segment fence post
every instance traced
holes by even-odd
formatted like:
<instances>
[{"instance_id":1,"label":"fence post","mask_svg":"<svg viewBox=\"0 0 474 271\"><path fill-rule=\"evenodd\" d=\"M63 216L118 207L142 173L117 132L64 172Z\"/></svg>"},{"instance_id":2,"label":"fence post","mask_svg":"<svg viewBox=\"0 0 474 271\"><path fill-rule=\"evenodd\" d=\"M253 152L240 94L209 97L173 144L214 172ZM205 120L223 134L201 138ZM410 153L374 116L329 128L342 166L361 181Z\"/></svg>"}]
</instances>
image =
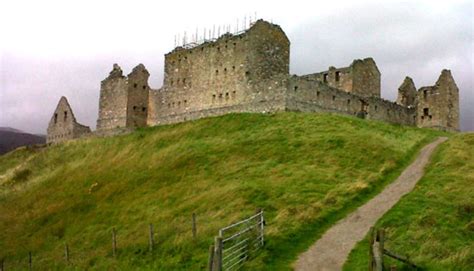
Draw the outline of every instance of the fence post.
<instances>
[{"instance_id":1,"label":"fence post","mask_svg":"<svg viewBox=\"0 0 474 271\"><path fill-rule=\"evenodd\" d=\"M196 219L196 215L194 212L192 215L192 228L193 238L196 238L197 232Z\"/></svg>"},{"instance_id":2,"label":"fence post","mask_svg":"<svg viewBox=\"0 0 474 271\"><path fill-rule=\"evenodd\" d=\"M216 237L215 240L215 246L214 265L215 263L213 271L222 271L222 253L223 247L222 237Z\"/></svg>"},{"instance_id":3,"label":"fence post","mask_svg":"<svg viewBox=\"0 0 474 271\"><path fill-rule=\"evenodd\" d=\"M154 243L154 231L153 224L150 223L149 226L149 251L151 252L153 251Z\"/></svg>"},{"instance_id":4,"label":"fence post","mask_svg":"<svg viewBox=\"0 0 474 271\"><path fill-rule=\"evenodd\" d=\"M29 253L28 251L28 256L29 270L31 271L32 269L32 255L31 250Z\"/></svg>"},{"instance_id":5,"label":"fence post","mask_svg":"<svg viewBox=\"0 0 474 271\"><path fill-rule=\"evenodd\" d=\"M257 213L260 213L260 222L259 220L260 226L261 242L260 242L262 247L264 244L264 223L265 223L263 214L263 210L264 209L261 208L257 209Z\"/></svg>"},{"instance_id":6,"label":"fence post","mask_svg":"<svg viewBox=\"0 0 474 271\"><path fill-rule=\"evenodd\" d=\"M379 250L380 260L380 262L383 270L383 264L384 246L385 232L383 228L381 229L379 229L378 232Z\"/></svg>"},{"instance_id":7,"label":"fence post","mask_svg":"<svg viewBox=\"0 0 474 271\"><path fill-rule=\"evenodd\" d=\"M69 248L67 242L65 245L65 258L67 263L69 263Z\"/></svg>"},{"instance_id":8,"label":"fence post","mask_svg":"<svg viewBox=\"0 0 474 271\"><path fill-rule=\"evenodd\" d=\"M215 249L213 245L212 244L209 248L208 266L208 271L213 271L214 261L214 251ZM4 271L2 270L0 270L0 271Z\"/></svg>"},{"instance_id":9,"label":"fence post","mask_svg":"<svg viewBox=\"0 0 474 271\"><path fill-rule=\"evenodd\" d=\"M115 227L113 227L112 232L112 247L113 257L116 257L116 232Z\"/></svg>"},{"instance_id":10,"label":"fence post","mask_svg":"<svg viewBox=\"0 0 474 271\"><path fill-rule=\"evenodd\" d=\"M374 259L373 250L374 238L374 234L375 232L374 227L371 227L369 233L369 269L367 270L372 271L374 270Z\"/></svg>"}]
</instances>

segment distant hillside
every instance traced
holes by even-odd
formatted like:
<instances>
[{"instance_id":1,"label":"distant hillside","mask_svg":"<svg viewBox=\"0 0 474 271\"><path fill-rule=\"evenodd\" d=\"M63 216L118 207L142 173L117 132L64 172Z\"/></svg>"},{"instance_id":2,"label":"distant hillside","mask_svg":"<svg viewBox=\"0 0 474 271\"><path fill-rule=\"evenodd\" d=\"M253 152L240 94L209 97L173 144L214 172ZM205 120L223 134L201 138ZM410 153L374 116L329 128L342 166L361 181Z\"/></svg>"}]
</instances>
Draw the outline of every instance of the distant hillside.
<instances>
[{"instance_id":1,"label":"distant hillside","mask_svg":"<svg viewBox=\"0 0 474 271\"><path fill-rule=\"evenodd\" d=\"M92 138L68 142L37 151L24 149L0 156L0 258L6 257L7 269L24 268L29 250L33 253L34 268L44 270L205 270L209 246L220 228L254 213L257 208L264 208L267 223L265 250L248 264L248 270L289 270L297 255L308 248L329 226L375 194L398 175L416 154L420 147L442 133L434 131L364 120L347 116L283 112L276 114L233 114L172 125L141 129L129 135L106 138ZM148 223L154 223L157 248L153 253L148 253ZM111 231L114 226L117 230L118 256L113 259L111 249ZM70 246L71 264L68 269L63 257L65 242ZM192 237L191 217L194 211L197 215L197 238Z\"/></svg>"},{"instance_id":2,"label":"distant hillside","mask_svg":"<svg viewBox=\"0 0 474 271\"><path fill-rule=\"evenodd\" d=\"M45 136L36 135L27 133L13 128L7 127L0 127L0 155L4 154L21 146L37 144L44 144L46 141Z\"/></svg>"}]
</instances>

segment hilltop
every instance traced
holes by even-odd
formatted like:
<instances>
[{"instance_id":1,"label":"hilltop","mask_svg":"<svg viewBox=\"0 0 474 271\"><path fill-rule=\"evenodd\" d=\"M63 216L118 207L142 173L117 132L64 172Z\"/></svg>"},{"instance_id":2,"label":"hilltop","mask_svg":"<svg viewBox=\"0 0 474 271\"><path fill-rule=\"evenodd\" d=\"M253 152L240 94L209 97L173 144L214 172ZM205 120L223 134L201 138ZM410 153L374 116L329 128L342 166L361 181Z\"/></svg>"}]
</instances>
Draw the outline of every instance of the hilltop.
<instances>
[{"instance_id":1,"label":"hilltop","mask_svg":"<svg viewBox=\"0 0 474 271\"><path fill-rule=\"evenodd\" d=\"M8 266L26 267L28 251L32 251L35 267L41 269L66 269L63 258L64 244L68 243L71 250L71 268L85 269L132 268L167 270L200 270L206 266L208 248L218 229L253 213L256 208L264 208L267 222L265 251L248 265L253 269L287 270L298 254L306 249L320 234L337 220L373 196L398 175L416 154L420 147L437 137L440 132L328 114L287 113L272 114L234 114L171 125L139 129L131 134L109 138L93 138L71 141L39 150L21 149L0 157L0 257L6 257ZM157 251L152 255L147 251L147 223L154 223L156 230ZM115 260L111 255L111 229L117 228L119 253ZM197 240L192 240L191 216L194 211L197 215L198 231Z\"/></svg>"}]
</instances>

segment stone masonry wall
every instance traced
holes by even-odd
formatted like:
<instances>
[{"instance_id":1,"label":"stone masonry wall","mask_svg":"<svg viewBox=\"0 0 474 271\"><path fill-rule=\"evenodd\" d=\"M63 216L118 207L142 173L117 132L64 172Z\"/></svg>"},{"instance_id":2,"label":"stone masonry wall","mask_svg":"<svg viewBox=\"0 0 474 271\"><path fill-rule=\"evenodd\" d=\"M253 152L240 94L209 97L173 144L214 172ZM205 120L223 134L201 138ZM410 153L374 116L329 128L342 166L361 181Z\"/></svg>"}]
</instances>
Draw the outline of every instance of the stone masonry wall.
<instances>
[{"instance_id":1,"label":"stone masonry wall","mask_svg":"<svg viewBox=\"0 0 474 271\"><path fill-rule=\"evenodd\" d=\"M202 114L206 115L210 112L239 112L246 110L250 112L259 111L265 111L266 106L261 106L256 101L262 95L263 82L270 79L289 72L289 40L279 26L259 20L249 30L239 35L226 34L214 41L205 43L191 49L177 48L165 56L165 74L163 87L158 90L152 90L150 94L148 125L153 125L192 118ZM275 94L273 100L278 100L278 94Z\"/></svg>"},{"instance_id":2,"label":"stone masonry wall","mask_svg":"<svg viewBox=\"0 0 474 271\"><path fill-rule=\"evenodd\" d=\"M397 103L403 106L412 107L416 106L417 95L417 91L414 83L412 79L413 78L411 78L407 76L404 80L400 87L398 89Z\"/></svg>"},{"instance_id":3,"label":"stone masonry wall","mask_svg":"<svg viewBox=\"0 0 474 271\"><path fill-rule=\"evenodd\" d=\"M101 133L105 130L117 129L126 127L130 128L143 127L147 125L149 94L150 89L148 83L149 74L142 63L135 67L129 75L125 77L120 67L115 63L113 69L107 78L101 82L101 87L99 105L99 117L97 121L97 130Z\"/></svg>"},{"instance_id":4,"label":"stone masonry wall","mask_svg":"<svg viewBox=\"0 0 474 271\"><path fill-rule=\"evenodd\" d=\"M128 89L127 98L127 104L126 127L136 128L134 127L145 127L147 124L148 109L149 93L150 89L148 83L149 73L146 69L143 64L138 64L127 77L127 85Z\"/></svg>"},{"instance_id":5,"label":"stone masonry wall","mask_svg":"<svg viewBox=\"0 0 474 271\"><path fill-rule=\"evenodd\" d=\"M436 83L434 86L423 87L418 90L417 101L417 126L420 127L433 128L451 131L459 131L459 90L449 70L443 70Z\"/></svg>"},{"instance_id":6,"label":"stone masonry wall","mask_svg":"<svg viewBox=\"0 0 474 271\"><path fill-rule=\"evenodd\" d=\"M331 112L357 116L364 118L407 125L415 125L415 110L401 106L389 101L374 97L364 97L346 92L342 90L331 87L324 83L317 80L309 80L305 77L301 77L293 76L289 81L287 93L286 108L292 111L315 112Z\"/></svg>"},{"instance_id":7,"label":"stone masonry wall","mask_svg":"<svg viewBox=\"0 0 474 271\"><path fill-rule=\"evenodd\" d=\"M101 82L101 86L99 102L99 114L97 122L97 131L112 129L126 126L127 114L127 80L118 64L114 64L114 66L108 77Z\"/></svg>"},{"instance_id":8,"label":"stone masonry wall","mask_svg":"<svg viewBox=\"0 0 474 271\"><path fill-rule=\"evenodd\" d=\"M337 68L331 66L327 71L310 74L301 77L311 80L316 80L324 83L331 87L343 90L347 92L369 97L381 97L380 74L375 62L372 58L368 58L361 60L354 60L349 67Z\"/></svg>"},{"instance_id":9,"label":"stone masonry wall","mask_svg":"<svg viewBox=\"0 0 474 271\"><path fill-rule=\"evenodd\" d=\"M53 114L48 126L47 131L47 144L54 144L59 143L64 141L81 137L87 134L91 133L90 128L81 124L77 123L75 117L71 108L66 98L62 96Z\"/></svg>"}]
</instances>

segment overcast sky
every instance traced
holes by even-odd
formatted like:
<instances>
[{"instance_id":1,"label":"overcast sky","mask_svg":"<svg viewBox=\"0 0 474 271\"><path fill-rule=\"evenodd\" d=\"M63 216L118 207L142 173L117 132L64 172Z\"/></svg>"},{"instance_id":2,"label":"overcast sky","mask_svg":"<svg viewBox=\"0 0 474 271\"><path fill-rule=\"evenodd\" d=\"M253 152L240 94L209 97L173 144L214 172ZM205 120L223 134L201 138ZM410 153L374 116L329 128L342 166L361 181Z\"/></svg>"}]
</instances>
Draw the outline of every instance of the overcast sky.
<instances>
[{"instance_id":1,"label":"overcast sky","mask_svg":"<svg viewBox=\"0 0 474 271\"><path fill-rule=\"evenodd\" d=\"M259 17L280 25L287 34L291 42L290 72L296 74L311 73L324 70L331 66L347 66L356 58L373 57L382 73L382 98L395 101L398 87L407 75L413 78L417 88L434 84L443 68L450 69L460 90L461 110L461 125L463 130L474 130L473 48L474 44L473 1L356 1L282 1L260 1L250 0L228 1L102 1L53 1L47 0L37 1L5 0L0 5L0 126L8 126L35 133L46 133L47 124L61 95L67 97L78 121L95 129L98 107L100 83L110 72L113 63L119 63L127 75L137 63L143 63L150 72L150 84L154 89L162 86L164 54L173 49L176 33L195 33L196 27L200 29L229 24L234 28L238 19L241 26L244 17Z\"/></svg>"}]
</instances>

